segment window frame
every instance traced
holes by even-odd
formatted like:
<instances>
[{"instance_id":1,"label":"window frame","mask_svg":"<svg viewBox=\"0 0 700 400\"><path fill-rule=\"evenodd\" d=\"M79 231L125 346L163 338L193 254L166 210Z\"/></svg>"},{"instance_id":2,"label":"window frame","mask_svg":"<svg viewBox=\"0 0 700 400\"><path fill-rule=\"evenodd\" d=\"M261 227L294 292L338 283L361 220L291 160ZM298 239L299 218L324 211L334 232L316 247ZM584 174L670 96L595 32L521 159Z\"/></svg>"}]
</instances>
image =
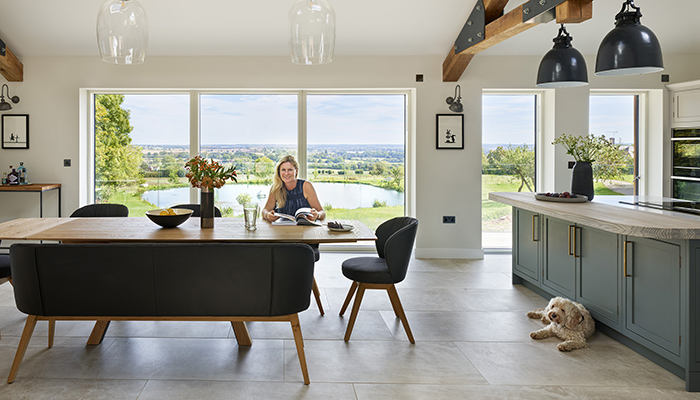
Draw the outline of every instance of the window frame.
<instances>
[{"instance_id":1,"label":"window frame","mask_svg":"<svg viewBox=\"0 0 700 400\"><path fill-rule=\"evenodd\" d=\"M189 149L191 158L198 154L201 144L201 125L200 96L210 94L255 95L296 94L298 101L297 136L297 151L300 167L299 176L302 180L307 178L307 147L306 132L307 128L306 107L306 99L309 94L341 95L345 94L360 95L373 95L396 94L405 95L404 114L404 151L405 157L404 172L404 215L411 216L415 215L415 185L416 137L415 102L416 90L411 88L403 89L115 89L81 89L81 101L85 106L80 108L86 113L82 118L80 152L80 176L80 205L95 203L95 141L94 134L95 124L94 117L95 109L94 98L96 94L189 94L190 115L189 122ZM189 196L191 204L198 202L198 190L190 187Z\"/></svg>"}]
</instances>

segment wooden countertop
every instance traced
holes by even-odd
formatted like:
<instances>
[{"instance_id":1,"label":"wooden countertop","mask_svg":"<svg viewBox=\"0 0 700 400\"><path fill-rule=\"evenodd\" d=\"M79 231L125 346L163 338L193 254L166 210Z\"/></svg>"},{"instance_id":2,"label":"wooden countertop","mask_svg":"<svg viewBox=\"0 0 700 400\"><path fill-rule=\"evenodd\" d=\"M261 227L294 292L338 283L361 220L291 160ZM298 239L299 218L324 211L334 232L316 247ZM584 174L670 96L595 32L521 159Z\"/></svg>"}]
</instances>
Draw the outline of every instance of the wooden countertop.
<instances>
[{"instance_id":1,"label":"wooden countertop","mask_svg":"<svg viewBox=\"0 0 700 400\"><path fill-rule=\"evenodd\" d=\"M574 203L552 202L536 200L533 193L503 192L491 192L488 199L537 213L614 233L639 237L663 239L700 239L700 216L667 211L663 211L629 205L596 201L597 197L592 201L584 203Z\"/></svg>"},{"instance_id":2,"label":"wooden countertop","mask_svg":"<svg viewBox=\"0 0 700 400\"><path fill-rule=\"evenodd\" d=\"M39 183L34 184L16 185L0 185L0 191L35 192L42 192L46 191L60 188L62 184L46 183L47 184Z\"/></svg>"}]
</instances>

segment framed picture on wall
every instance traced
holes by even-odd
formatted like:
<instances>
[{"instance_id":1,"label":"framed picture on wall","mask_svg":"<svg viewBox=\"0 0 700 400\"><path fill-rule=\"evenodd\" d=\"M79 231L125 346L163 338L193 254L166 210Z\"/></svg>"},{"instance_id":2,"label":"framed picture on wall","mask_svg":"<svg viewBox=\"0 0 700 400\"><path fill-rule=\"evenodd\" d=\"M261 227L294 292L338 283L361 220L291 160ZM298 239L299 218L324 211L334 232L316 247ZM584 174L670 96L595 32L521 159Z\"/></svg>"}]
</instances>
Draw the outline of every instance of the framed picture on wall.
<instances>
[{"instance_id":1,"label":"framed picture on wall","mask_svg":"<svg viewBox=\"0 0 700 400\"><path fill-rule=\"evenodd\" d=\"M464 149L464 114L437 114L436 119L436 149Z\"/></svg>"},{"instance_id":2,"label":"framed picture on wall","mask_svg":"<svg viewBox=\"0 0 700 400\"><path fill-rule=\"evenodd\" d=\"M2 139L2 149L29 149L29 114L3 114L1 123Z\"/></svg>"}]
</instances>

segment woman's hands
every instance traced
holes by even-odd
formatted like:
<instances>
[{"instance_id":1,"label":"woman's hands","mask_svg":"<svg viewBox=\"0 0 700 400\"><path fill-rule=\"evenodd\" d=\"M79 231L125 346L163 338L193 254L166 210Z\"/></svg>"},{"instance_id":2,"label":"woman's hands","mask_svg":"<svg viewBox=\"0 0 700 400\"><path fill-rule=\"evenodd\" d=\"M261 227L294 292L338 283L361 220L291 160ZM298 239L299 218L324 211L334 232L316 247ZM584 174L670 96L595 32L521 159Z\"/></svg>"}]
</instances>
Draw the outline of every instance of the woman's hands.
<instances>
[{"instance_id":1,"label":"woman's hands","mask_svg":"<svg viewBox=\"0 0 700 400\"><path fill-rule=\"evenodd\" d=\"M278 219L280 218L274 214L274 210L272 211L263 210L263 215L267 221L272 222Z\"/></svg>"}]
</instances>

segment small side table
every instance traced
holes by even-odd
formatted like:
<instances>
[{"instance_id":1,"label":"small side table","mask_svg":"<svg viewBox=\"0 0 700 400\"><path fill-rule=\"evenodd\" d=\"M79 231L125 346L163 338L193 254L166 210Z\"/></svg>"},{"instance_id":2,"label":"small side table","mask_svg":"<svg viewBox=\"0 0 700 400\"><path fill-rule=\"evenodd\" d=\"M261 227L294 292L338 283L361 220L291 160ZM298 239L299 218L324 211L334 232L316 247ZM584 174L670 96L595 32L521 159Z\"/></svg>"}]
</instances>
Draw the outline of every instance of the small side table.
<instances>
[{"instance_id":1,"label":"small side table","mask_svg":"<svg viewBox=\"0 0 700 400\"><path fill-rule=\"evenodd\" d=\"M43 196L44 192L55 190L58 190L58 217L61 217L61 184L28 184L24 185L0 185L0 192L38 192L40 197L40 217L43 217Z\"/></svg>"}]
</instances>

